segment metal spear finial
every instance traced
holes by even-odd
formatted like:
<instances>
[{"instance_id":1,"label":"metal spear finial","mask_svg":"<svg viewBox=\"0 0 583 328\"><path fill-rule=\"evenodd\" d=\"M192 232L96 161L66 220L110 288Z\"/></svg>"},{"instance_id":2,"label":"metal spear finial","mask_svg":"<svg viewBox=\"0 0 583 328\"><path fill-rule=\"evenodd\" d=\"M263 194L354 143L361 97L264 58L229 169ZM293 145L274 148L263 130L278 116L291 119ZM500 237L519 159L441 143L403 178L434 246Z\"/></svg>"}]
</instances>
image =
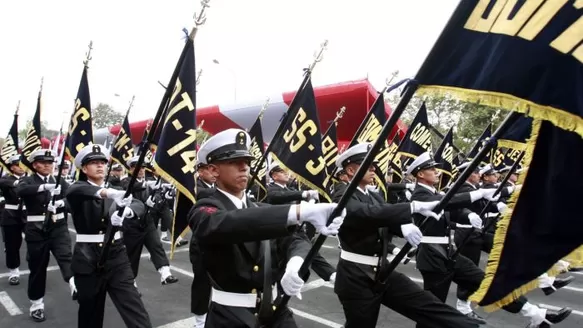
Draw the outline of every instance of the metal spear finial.
<instances>
[{"instance_id":1,"label":"metal spear finial","mask_svg":"<svg viewBox=\"0 0 583 328\"><path fill-rule=\"evenodd\" d=\"M346 110L346 107L344 106L342 106L339 111L340 112L337 112L335 119L334 118L333 124L336 124L343 116Z\"/></svg>"},{"instance_id":2,"label":"metal spear finial","mask_svg":"<svg viewBox=\"0 0 583 328\"><path fill-rule=\"evenodd\" d=\"M130 111L133 106L134 101L135 99L135 95L133 95L130 101L126 114L126 116L128 115Z\"/></svg>"},{"instance_id":3,"label":"metal spear finial","mask_svg":"<svg viewBox=\"0 0 583 328\"><path fill-rule=\"evenodd\" d=\"M20 106L21 101L19 100L17 104L15 115L18 115L19 114Z\"/></svg>"},{"instance_id":4,"label":"metal spear finial","mask_svg":"<svg viewBox=\"0 0 583 328\"><path fill-rule=\"evenodd\" d=\"M202 130L203 125L204 127L205 120L203 119L197 128L197 130Z\"/></svg>"},{"instance_id":5,"label":"metal spear finial","mask_svg":"<svg viewBox=\"0 0 583 328\"><path fill-rule=\"evenodd\" d=\"M196 77L195 84L198 86L200 83L200 78L202 74L203 70L201 68L198 72L197 76Z\"/></svg>"},{"instance_id":6,"label":"metal spear finial","mask_svg":"<svg viewBox=\"0 0 583 328\"><path fill-rule=\"evenodd\" d=\"M308 71L310 71L310 72L314 69L315 65L323 59L323 51L327 49L328 41L329 40L325 40L320 46L320 50L316 53L314 53L314 60L310 66L309 65Z\"/></svg>"},{"instance_id":7,"label":"metal spear finial","mask_svg":"<svg viewBox=\"0 0 583 328\"><path fill-rule=\"evenodd\" d=\"M44 75L42 78L41 76L41 81L40 86L39 93L41 93L43 89L44 79Z\"/></svg>"},{"instance_id":8,"label":"metal spear finial","mask_svg":"<svg viewBox=\"0 0 583 328\"><path fill-rule=\"evenodd\" d=\"M91 52L93 48L93 46L92 48L93 43L91 40L88 47L88 51L86 53L86 57L83 63L84 63L85 67L88 67L88 64L91 59L92 59Z\"/></svg>"},{"instance_id":9,"label":"metal spear finial","mask_svg":"<svg viewBox=\"0 0 583 328\"><path fill-rule=\"evenodd\" d=\"M210 0L201 0L201 6L202 8L199 14L195 13L193 17L195 21L195 25L192 29L189 35L190 40L191 39L193 41L199 26L203 25L206 21L207 17L206 16L206 8L210 8L209 4Z\"/></svg>"},{"instance_id":10,"label":"metal spear finial","mask_svg":"<svg viewBox=\"0 0 583 328\"><path fill-rule=\"evenodd\" d=\"M269 105L270 99L271 98L267 97L266 100L261 109L258 116L259 120L262 120L263 116L263 115L265 111Z\"/></svg>"}]
</instances>

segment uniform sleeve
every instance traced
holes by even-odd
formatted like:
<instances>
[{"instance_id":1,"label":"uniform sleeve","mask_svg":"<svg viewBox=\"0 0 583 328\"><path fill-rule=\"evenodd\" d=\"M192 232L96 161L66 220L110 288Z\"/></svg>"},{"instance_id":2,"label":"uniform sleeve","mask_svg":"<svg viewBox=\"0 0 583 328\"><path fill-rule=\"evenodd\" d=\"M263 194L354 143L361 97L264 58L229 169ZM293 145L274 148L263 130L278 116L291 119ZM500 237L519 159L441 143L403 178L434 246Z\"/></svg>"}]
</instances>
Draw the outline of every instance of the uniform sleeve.
<instances>
[{"instance_id":1,"label":"uniform sleeve","mask_svg":"<svg viewBox=\"0 0 583 328\"><path fill-rule=\"evenodd\" d=\"M394 191L396 192L401 191L406 189L406 184L402 183L387 183L386 186L387 191Z\"/></svg>"},{"instance_id":2,"label":"uniform sleeve","mask_svg":"<svg viewBox=\"0 0 583 328\"><path fill-rule=\"evenodd\" d=\"M33 177L27 177L23 179L22 179L19 184L17 184L15 192L20 197L26 196L35 195L38 193L39 186L41 185L40 183L36 183L32 178Z\"/></svg>"},{"instance_id":3,"label":"uniform sleeve","mask_svg":"<svg viewBox=\"0 0 583 328\"><path fill-rule=\"evenodd\" d=\"M303 199L302 194L304 193L301 191L294 191L282 189L283 188L268 186L267 191L266 202L275 205L286 204L297 201L301 201Z\"/></svg>"},{"instance_id":4,"label":"uniform sleeve","mask_svg":"<svg viewBox=\"0 0 583 328\"><path fill-rule=\"evenodd\" d=\"M194 235L198 240L201 245L205 244L209 245L216 244L234 244L246 242L273 239L288 235L293 227L288 227L288 214L290 207L289 205L250 208L235 210L227 210L221 209L219 204L211 202L207 202L201 201L194 207L189 216L189 222Z\"/></svg>"},{"instance_id":5,"label":"uniform sleeve","mask_svg":"<svg viewBox=\"0 0 583 328\"><path fill-rule=\"evenodd\" d=\"M0 180L0 188L13 188L14 186L15 181L17 181L18 180L10 179L8 178L8 174L7 176L1 177Z\"/></svg>"}]
</instances>

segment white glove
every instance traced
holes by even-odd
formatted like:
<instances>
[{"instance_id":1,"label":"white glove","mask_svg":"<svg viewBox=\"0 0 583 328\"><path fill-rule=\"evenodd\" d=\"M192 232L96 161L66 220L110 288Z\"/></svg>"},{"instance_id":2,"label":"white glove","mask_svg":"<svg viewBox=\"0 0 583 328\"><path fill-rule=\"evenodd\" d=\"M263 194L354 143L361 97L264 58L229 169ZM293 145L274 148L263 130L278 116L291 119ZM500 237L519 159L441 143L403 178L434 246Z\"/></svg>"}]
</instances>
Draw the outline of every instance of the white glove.
<instances>
[{"instance_id":1,"label":"white glove","mask_svg":"<svg viewBox=\"0 0 583 328\"><path fill-rule=\"evenodd\" d=\"M111 222L112 226L117 226L119 227L123 225L123 222L124 218L120 216L117 215L117 211L113 213L111 217Z\"/></svg>"},{"instance_id":2,"label":"white glove","mask_svg":"<svg viewBox=\"0 0 583 328\"><path fill-rule=\"evenodd\" d=\"M65 206L65 204L63 200L58 200L53 203L54 202L49 202L49 204L47 206L47 211L51 212L54 214L56 213L57 209Z\"/></svg>"},{"instance_id":3,"label":"white glove","mask_svg":"<svg viewBox=\"0 0 583 328\"><path fill-rule=\"evenodd\" d=\"M367 185L366 184L366 189L370 192L377 192L377 187L373 185L369 185L371 184Z\"/></svg>"},{"instance_id":4,"label":"white glove","mask_svg":"<svg viewBox=\"0 0 583 328\"><path fill-rule=\"evenodd\" d=\"M330 276L329 278L329 282L333 284L335 283L336 276L336 272L333 272Z\"/></svg>"},{"instance_id":5,"label":"white glove","mask_svg":"<svg viewBox=\"0 0 583 328\"><path fill-rule=\"evenodd\" d=\"M308 191L303 191L302 196L302 198L306 200L310 200L312 199L317 200L319 199L319 195L317 191L315 190L306 190Z\"/></svg>"},{"instance_id":6,"label":"white glove","mask_svg":"<svg viewBox=\"0 0 583 328\"><path fill-rule=\"evenodd\" d=\"M499 213L502 213L507 210L508 206L504 203L502 202L498 202L496 205Z\"/></svg>"},{"instance_id":7,"label":"white glove","mask_svg":"<svg viewBox=\"0 0 583 328\"><path fill-rule=\"evenodd\" d=\"M5 198L0 196L0 202L5 202Z\"/></svg>"},{"instance_id":8,"label":"white glove","mask_svg":"<svg viewBox=\"0 0 583 328\"><path fill-rule=\"evenodd\" d=\"M407 189L412 192L414 191L416 185L414 184L416 183L407 183L406 185L406 189Z\"/></svg>"},{"instance_id":9,"label":"white glove","mask_svg":"<svg viewBox=\"0 0 583 328\"><path fill-rule=\"evenodd\" d=\"M73 296L77 291L76 285L75 284L74 277L72 277L69 279L69 283L71 291L71 296Z\"/></svg>"},{"instance_id":10,"label":"white glove","mask_svg":"<svg viewBox=\"0 0 583 328\"><path fill-rule=\"evenodd\" d=\"M163 186L161 187L168 189L173 187L174 186L170 183L164 183L160 185Z\"/></svg>"},{"instance_id":11,"label":"white glove","mask_svg":"<svg viewBox=\"0 0 583 328\"><path fill-rule=\"evenodd\" d=\"M147 202L145 202L147 206L152 208L153 207L155 206L155 202L153 200L153 196L149 196L146 201Z\"/></svg>"},{"instance_id":12,"label":"white glove","mask_svg":"<svg viewBox=\"0 0 583 328\"><path fill-rule=\"evenodd\" d=\"M409 190L406 190L405 193L406 198L409 202L411 200L412 194Z\"/></svg>"},{"instance_id":13,"label":"white glove","mask_svg":"<svg viewBox=\"0 0 583 328\"><path fill-rule=\"evenodd\" d=\"M159 189L161 186L162 185L157 182L159 181L152 180L151 181L147 181L146 180L145 185L149 187L150 189L155 190Z\"/></svg>"},{"instance_id":14,"label":"white glove","mask_svg":"<svg viewBox=\"0 0 583 328\"><path fill-rule=\"evenodd\" d=\"M113 188L107 188L106 191L106 196L108 199L112 199L119 207L127 206L131 203L132 197L131 194L128 198L124 198L125 194L125 191L121 190L111 189Z\"/></svg>"},{"instance_id":15,"label":"white glove","mask_svg":"<svg viewBox=\"0 0 583 328\"><path fill-rule=\"evenodd\" d=\"M431 211L439 204L439 201L424 202L418 201L412 201L410 207L411 205L411 212L413 213L417 213L427 217L431 217L437 220L439 220L443 214L443 210L441 213L437 214Z\"/></svg>"},{"instance_id":16,"label":"white glove","mask_svg":"<svg viewBox=\"0 0 583 328\"><path fill-rule=\"evenodd\" d=\"M56 185L57 184L46 183L41 185L40 186L38 190L40 192L47 191L51 192L55 189Z\"/></svg>"},{"instance_id":17,"label":"white glove","mask_svg":"<svg viewBox=\"0 0 583 328\"><path fill-rule=\"evenodd\" d=\"M415 225L411 223L407 224L401 225L401 230L405 240L410 244L414 246L418 246L421 242L423 235L419 228Z\"/></svg>"},{"instance_id":18,"label":"white glove","mask_svg":"<svg viewBox=\"0 0 583 328\"><path fill-rule=\"evenodd\" d=\"M400 248L396 247L395 246L392 252L392 255L396 256L401 250Z\"/></svg>"},{"instance_id":19,"label":"white glove","mask_svg":"<svg viewBox=\"0 0 583 328\"><path fill-rule=\"evenodd\" d=\"M293 256L287 263L285 272L280 282L282 288L285 293L290 296L295 296L301 300L302 298L300 292L304 284L303 279L299 275L299 271L304 261L301 257L297 256Z\"/></svg>"},{"instance_id":20,"label":"white glove","mask_svg":"<svg viewBox=\"0 0 583 328\"><path fill-rule=\"evenodd\" d=\"M174 197L172 196L170 191L168 191L164 193L164 198L168 200L174 199ZM252 195L249 197L253 197Z\"/></svg>"},{"instance_id":21,"label":"white glove","mask_svg":"<svg viewBox=\"0 0 583 328\"><path fill-rule=\"evenodd\" d=\"M51 196L56 196L61 194L61 187L59 184L59 186L52 190L51 192Z\"/></svg>"},{"instance_id":22,"label":"white glove","mask_svg":"<svg viewBox=\"0 0 583 328\"><path fill-rule=\"evenodd\" d=\"M133 218L135 214L133 210L128 206L126 206L123 211L122 216L124 219L127 218Z\"/></svg>"},{"instance_id":23,"label":"white glove","mask_svg":"<svg viewBox=\"0 0 583 328\"><path fill-rule=\"evenodd\" d=\"M300 204L294 206L300 206L300 222L309 222L314 226L317 232L326 235L333 235L338 233L338 230L346 214L346 210L344 209L340 216L335 218L331 224L327 227L327 222L328 218L337 205L336 203L330 203L314 204L303 202Z\"/></svg>"},{"instance_id":24,"label":"white glove","mask_svg":"<svg viewBox=\"0 0 583 328\"><path fill-rule=\"evenodd\" d=\"M473 227L477 229L481 229L482 227L482 220L479 215L473 212L471 212L468 216L470 223Z\"/></svg>"},{"instance_id":25,"label":"white glove","mask_svg":"<svg viewBox=\"0 0 583 328\"><path fill-rule=\"evenodd\" d=\"M506 187L508 193L511 194L514 192L515 188L515 186L511 186L513 185Z\"/></svg>"}]
</instances>

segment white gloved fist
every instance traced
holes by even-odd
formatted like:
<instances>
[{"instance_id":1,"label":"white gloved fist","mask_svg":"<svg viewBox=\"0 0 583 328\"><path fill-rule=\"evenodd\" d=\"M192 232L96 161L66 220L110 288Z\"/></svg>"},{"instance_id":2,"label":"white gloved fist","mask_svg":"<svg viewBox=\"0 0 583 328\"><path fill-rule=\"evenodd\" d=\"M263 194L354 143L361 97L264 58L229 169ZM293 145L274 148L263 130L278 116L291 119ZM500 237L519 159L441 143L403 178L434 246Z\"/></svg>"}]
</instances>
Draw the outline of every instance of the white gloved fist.
<instances>
[{"instance_id":1,"label":"white gloved fist","mask_svg":"<svg viewBox=\"0 0 583 328\"><path fill-rule=\"evenodd\" d=\"M412 197L412 193L408 190L406 190L405 193L406 198L409 202L410 201Z\"/></svg>"},{"instance_id":2,"label":"white gloved fist","mask_svg":"<svg viewBox=\"0 0 583 328\"><path fill-rule=\"evenodd\" d=\"M59 184L59 186L52 190L51 192L51 196L56 196L61 195L61 187Z\"/></svg>"},{"instance_id":3,"label":"white gloved fist","mask_svg":"<svg viewBox=\"0 0 583 328\"><path fill-rule=\"evenodd\" d=\"M416 185L414 184L416 183L408 183L404 186L406 186L406 189L412 192L414 191Z\"/></svg>"},{"instance_id":4,"label":"white gloved fist","mask_svg":"<svg viewBox=\"0 0 583 328\"><path fill-rule=\"evenodd\" d=\"M366 185L366 190L368 190L370 192L377 192L378 190L376 186L372 185L368 184L370 185Z\"/></svg>"},{"instance_id":5,"label":"white gloved fist","mask_svg":"<svg viewBox=\"0 0 583 328\"><path fill-rule=\"evenodd\" d=\"M156 190L160 188L161 186L162 185L157 182L159 181L151 180L149 181L145 181L144 184L148 187L153 190Z\"/></svg>"},{"instance_id":6,"label":"white gloved fist","mask_svg":"<svg viewBox=\"0 0 583 328\"><path fill-rule=\"evenodd\" d=\"M482 220L479 215L473 212L471 212L468 216L470 223L473 227L477 229L481 229L483 224Z\"/></svg>"},{"instance_id":7,"label":"white gloved fist","mask_svg":"<svg viewBox=\"0 0 583 328\"><path fill-rule=\"evenodd\" d=\"M168 191L164 193L164 198L168 200L170 200L174 198L171 194L171 193L172 192ZM249 196L252 197L252 196L253 195Z\"/></svg>"},{"instance_id":8,"label":"white gloved fist","mask_svg":"<svg viewBox=\"0 0 583 328\"><path fill-rule=\"evenodd\" d=\"M407 224L401 225L401 231L405 240L410 244L414 246L418 246L421 242L423 235L419 228L415 225L411 223Z\"/></svg>"},{"instance_id":9,"label":"white gloved fist","mask_svg":"<svg viewBox=\"0 0 583 328\"><path fill-rule=\"evenodd\" d=\"M498 202L496 205L499 213L503 213L507 210L508 206L504 203L502 202Z\"/></svg>"},{"instance_id":10,"label":"white gloved fist","mask_svg":"<svg viewBox=\"0 0 583 328\"><path fill-rule=\"evenodd\" d=\"M346 214L346 210L344 209L340 216L334 219L328 228L327 223L328 218L337 205L336 203L328 203L314 204L302 202L302 203L294 206L299 206L300 219L300 223L307 222L311 223L315 228L317 232L326 235L337 234L339 226L341 225Z\"/></svg>"},{"instance_id":11,"label":"white gloved fist","mask_svg":"<svg viewBox=\"0 0 583 328\"><path fill-rule=\"evenodd\" d=\"M300 292L304 284L303 279L299 275L299 271L304 261L301 257L297 256L293 256L288 262L286 266L285 272L280 282L282 288L285 293L290 296L295 296L301 300L302 298Z\"/></svg>"},{"instance_id":12,"label":"white gloved fist","mask_svg":"<svg viewBox=\"0 0 583 328\"><path fill-rule=\"evenodd\" d=\"M118 215L116 210L112 215L110 219L111 221L112 226L116 226L121 227L123 224L124 217Z\"/></svg>"},{"instance_id":13,"label":"white gloved fist","mask_svg":"<svg viewBox=\"0 0 583 328\"><path fill-rule=\"evenodd\" d=\"M128 206L126 206L123 211L122 216L124 219L127 218L133 218L135 214L133 210Z\"/></svg>"},{"instance_id":14,"label":"white gloved fist","mask_svg":"<svg viewBox=\"0 0 583 328\"><path fill-rule=\"evenodd\" d=\"M77 291L77 289L75 283L74 276L69 279L69 283L71 292L71 296L73 296Z\"/></svg>"},{"instance_id":15,"label":"white gloved fist","mask_svg":"<svg viewBox=\"0 0 583 328\"><path fill-rule=\"evenodd\" d=\"M312 199L317 200L319 199L319 195L317 191L315 190L306 190L308 191L303 191L302 196L302 198L306 200L310 200Z\"/></svg>"},{"instance_id":16,"label":"white gloved fist","mask_svg":"<svg viewBox=\"0 0 583 328\"><path fill-rule=\"evenodd\" d=\"M49 204L47 206L47 211L48 211L54 214L57 212L57 209L65 206L65 204L63 200L58 200L53 203L54 202L49 202Z\"/></svg>"},{"instance_id":17,"label":"white gloved fist","mask_svg":"<svg viewBox=\"0 0 583 328\"><path fill-rule=\"evenodd\" d=\"M5 202L5 198L1 196L0 197L0 203L1 203Z\"/></svg>"},{"instance_id":18,"label":"white gloved fist","mask_svg":"<svg viewBox=\"0 0 583 328\"><path fill-rule=\"evenodd\" d=\"M496 189L479 189L483 192L482 197L483 198L489 201L496 201L499 199L500 195L501 194L499 194L494 197L494 195L496 191Z\"/></svg>"},{"instance_id":19,"label":"white gloved fist","mask_svg":"<svg viewBox=\"0 0 583 328\"><path fill-rule=\"evenodd\" d=\"M330 275L329 280L329 282L333 284L335 284L336 276L336 272L334 272Z\"/></svg>"},{"instance_id":20,"label":"white gloved fist","mask_svg":"<svg viewBox=\"0 0 583 328\"><path fill-rule=\"evenodd\" d=\"M154 196L152 195L148 197L145 203L146 203L147 206L152 208L153 207L155 206L155 202L153 200Z\"/></svg>"},{"instance_id":21,"label":"white gloved fist","mask_svg":"<svg viewBox=\"0 0 583 328\"><path fill-rule=\"evenodd\" d=\"M40 185L38 192L47 191L51 192L56 188L56 184L49 183L45 183L45 184Z\"/></svg>"},{"instance_id":22,"label":"white gloved fist","mask_svg":"<svg viewBox=\"0 0 583 328\"><path fill-rule=\"evenodd\" d=\"M125 194L125 190L118 190L110 188L106 188L106 197L113 200L119 207L128 206L131 202L132 198L131 194L128 198L124 198ZM129 203L128 201L129 198Z\"/></svg>"},{"instance_id":23,"label":"white gloved fist","mask_svg":"<svg viewBox=\"0 0 583 328\"><path fill-rule=\"evenodd\" d=\"M424 202L418 201L412 201L410 207L411 205L411 212L413 213L417 213L427 217L431 217L437 220L439 220L443 214L443 210L442 212L438 214L432 211L439 203L439 201Z\"/></svg>"}]
</instances>

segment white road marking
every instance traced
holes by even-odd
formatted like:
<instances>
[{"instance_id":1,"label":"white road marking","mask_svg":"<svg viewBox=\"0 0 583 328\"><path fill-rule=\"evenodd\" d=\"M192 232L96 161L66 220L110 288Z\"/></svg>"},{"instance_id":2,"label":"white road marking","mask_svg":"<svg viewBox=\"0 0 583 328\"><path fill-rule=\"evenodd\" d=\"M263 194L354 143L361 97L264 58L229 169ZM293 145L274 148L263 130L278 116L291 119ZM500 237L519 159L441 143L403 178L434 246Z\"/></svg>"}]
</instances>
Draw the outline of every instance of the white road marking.
<instances>
[{"instance_id":1,"label":"white road marking","mask_svg":"<svg viewBox=\"0 0 583 328\"><path fill-rule=\"evenodd\" d=\"M552 310L559 310L562 308L556 306L545 304L539 304L540 307ZM572 313L573 314L581 316L583 316L583 312L581 311L573 310Z\"/></svg>"},{"instance_id":2,"label":"white road marking","mask_svg":"<svg viewBox=\"0 0 583 328\"><path fill-rule=\"evenodd\" d=\"M5 291L1 291L0 294L0 302L6 309L11 316L20 315L22 314L22 312L19 308Z\"/></svg>"},{"instance_id":3,"label":"white road marking","mask_svg":"<svg viewBox=\"0 0 583 328\"><path fill-rule=\"evenodd\" d=\"M190 328L194 327L195 321L193 317L189 317L191 318L188 318L169 323L161 326L156 327L158 328Z\"/></svg>"},{"instance_id":4,"label":"white road marking","mask_svg":"<svg viewBox=\"0 0 583 328\"><path fill-rule=\"evenodd\" d=\"M340 328L344 326L342 325L323 318L289 307L294 313L294 314L319 323L326 326L334 328ZM170 324L158 327L159 328L171 328L188 327L192 327L192 323L187 319L186 319L175 322L178 325L174 326L172 322ZM194 274L189 271L179 268L175 266L171 265L170 269L174 271L182 274L192 278L194 277ZM324 283L322 285L328 284L321 279L318 279ZM184 324L189 323L190 326Z\"/></svg>"}]
</instances>

